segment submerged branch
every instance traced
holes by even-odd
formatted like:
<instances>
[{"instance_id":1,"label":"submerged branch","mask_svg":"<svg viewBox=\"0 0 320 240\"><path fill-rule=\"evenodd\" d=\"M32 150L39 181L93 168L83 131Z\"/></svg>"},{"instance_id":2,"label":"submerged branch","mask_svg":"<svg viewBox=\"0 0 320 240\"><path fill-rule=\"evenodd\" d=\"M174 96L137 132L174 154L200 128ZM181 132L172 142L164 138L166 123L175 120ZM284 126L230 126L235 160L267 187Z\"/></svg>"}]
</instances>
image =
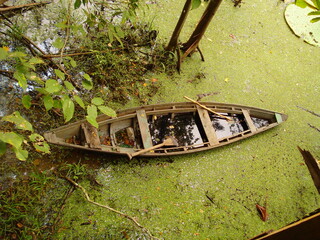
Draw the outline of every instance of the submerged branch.
<instances>
[{"instance_id":1,"label":"submerged branch","mask_svg":"<svg viewBox=\"0 0 320 240\"><path fill-rule=\"evenodd\" d=\"M91 200L85 188L84 188L80 185L68 177L64 176L64 178L74 185L76 187L80 189L84 194L87 201L93 204L103 208L107 209L132 221L135 225L141 229L146 233L153 239L158 239L151 234L150 231L137 222L134 218L128 215L117 210L106 205L101 204Z\"/></svg>"},{"instance_id":2,"label":"submerged branch","mask_svg":"<svg viewBox=\"0 0 320 240\"><path fill-rule=\"evenodd\" d=\"M302 107L298 106L297 107L307 112L311 113L311 114L316 116L319 117L320 117L320 114L318 114L312 111Z\"/></svg>"}]
</instances>

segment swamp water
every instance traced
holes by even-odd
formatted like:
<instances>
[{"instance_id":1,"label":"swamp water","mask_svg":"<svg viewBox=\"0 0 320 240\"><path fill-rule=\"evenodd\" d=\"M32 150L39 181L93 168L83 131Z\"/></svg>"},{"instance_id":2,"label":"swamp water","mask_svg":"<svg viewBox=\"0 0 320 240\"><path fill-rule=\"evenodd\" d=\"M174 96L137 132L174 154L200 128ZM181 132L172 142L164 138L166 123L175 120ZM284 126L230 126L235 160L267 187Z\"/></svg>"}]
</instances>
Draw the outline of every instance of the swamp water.
<instances>
[{"instance_id":1,"label":"swamp water","mask_svg":"<svg viewBox=\"0 0 320 240\"><path fill-rule=\"evenodd\" d=\"M97 175L96 179L102 186L94 187L88 182L80 182L86 189L93 200L102 204L106 204L135 218L156 237L166 239L223 239L234 240L247 239L270 229L277 229L301 218L308 213L320 207L320 198L299 152L297 146L310 150L316 158L320 158L320 142L319 133L308 126L308 123L319 127L319 119L297 107L297 105L319 113L319 75L320 49L303 42L291 32L283 17L284 3L276 0L257 0L243 2L240 8L235 8L232 2L227 0L222 2L200 45L206 61L201 63L200 56L196 53L182 64L182 74L168 77L164 75L151 77L161 80L162 90L148 103L156 103L184 101L183 96L194 98L199 94L218 92L201 100L236 103L274 110L288 115L289 119L277 128L242 141L215 150L182 156L150 159L136 158L129 162L125 158L81 152L70 150L68 158L88 165L94 160L100 162L96 167ZM130 221L107 210L88 203L80 190L75 190L66 201L61 218L61 227L54 239L149 239L146 235L132 225ZM142 18L153 20L154 27L159 30L159 40L167 42L178 20L184 2L176 0L161 0L149 6ZM181 41L185 41L195 26L205 7L201 7L191 12L181 37ZM269 218L265 223L259 218L255 205L266 205ZM61 189L51 195L59 199L64 195ZM122 108L137 106L136 102L132 102Z\"/></svg>"},{"instance_id":2,"label":"swamp water","mask_svg":"<svg viewBox=\"0 0 320 240\"><path fill-rule=\"evenodd\" d=\"M320 142L319 133L309 127L308 123L319 127L319 119L298 108L297 105L320 113L319 101L320 49L305 43L293 34L287 25L283 16L285 3L275 0L260 1L256 0L243 2L240 8L234 8L232 1L223 1L200 44L206 62L201 62L200 56L196 53L182 64L182 74L168 77L164 75L152 76L162 82L162 91L148 103L156 103L184 101L183 96L194 98L199 94L221 92L207 97L203 101L215 101L242 104L279 111L289 115L288 121L274 129L241 142L207 152L169 158L153 159L138 158L128 163L125 159L112 160L110 156L100 157L115 163L99 169L98 180L105 186L98 191L91 191L97 202L106 203L136 218L157 237L167 239L247 239L270 229L277 229L301 218L308 213L320 207L320 198L299 152L297 146L310 150L316 157L320 158ZM87 237L91 239L100 239L104 236L111 239L120 231L125 238L139 239L132 230L132 225L126 219L87 203L78 193L72 196L67 206L63 220L70 227L59 234L62 239ZM176 0L168 1L162 0L150 5L142 17L151 19L162 41L168 42L183 7L183 2ZM202 6L190 13L180 40L185 42L206 7ZM254 204L266 205L269 219L263 223L258 214ZM89 217L94 224L88 225L79 225ZM137 106L134 102L125 107Z\"/></svg>"}]
</instances>

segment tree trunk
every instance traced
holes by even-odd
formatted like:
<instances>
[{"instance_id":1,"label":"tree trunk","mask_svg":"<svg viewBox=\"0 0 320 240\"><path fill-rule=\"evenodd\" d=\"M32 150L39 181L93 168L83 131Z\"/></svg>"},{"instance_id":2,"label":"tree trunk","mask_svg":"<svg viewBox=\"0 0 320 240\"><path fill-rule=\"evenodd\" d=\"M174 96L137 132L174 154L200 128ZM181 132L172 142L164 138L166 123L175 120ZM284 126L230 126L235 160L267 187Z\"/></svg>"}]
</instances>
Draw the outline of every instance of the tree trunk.
<instances>
[{"instance_id":1,"label":"tree trunk","mask_svg":"<svg viewBox=\"0 0 320 240\"><path fill-rule=\"evenodd\" d=\"M185 51L184 55L182 57L181 61L187 56L192 54L198 46L198 45L206 30L222 1L223 0L210 0L207 7L194 31L187 42L183 44L182 49L182 50Z\"/></svg>"},{"instance_id":2,"label":"tree trunk","mask_svg":"<svg viewBox=\"0 0 320 240\"><path fill-rule=\"evenodd\" d=\"M186 0L186 2L183 9L178 22L171 37L170 41L166 49L168 51L174 52L176 50L178 42L178 39L181 31L191 7L192 0Z\"/></svg>"}]
</instances>

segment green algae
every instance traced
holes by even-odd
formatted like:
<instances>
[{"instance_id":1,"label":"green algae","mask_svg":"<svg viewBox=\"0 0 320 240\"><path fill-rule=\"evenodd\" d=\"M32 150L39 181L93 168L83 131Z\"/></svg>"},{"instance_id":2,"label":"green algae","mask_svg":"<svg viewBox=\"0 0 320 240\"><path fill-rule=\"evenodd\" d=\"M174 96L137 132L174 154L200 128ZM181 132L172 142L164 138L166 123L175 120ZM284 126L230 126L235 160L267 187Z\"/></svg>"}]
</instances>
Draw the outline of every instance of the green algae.
<instances>
[{"instance_id":1,"label":"green algae","mask_svg":"<svg viewBox=\"0 0 320 240\"><path fill-rule=\"evenodd\" d=\"M319 125L319 119L296 107L298 105L319 113L319 71L320 49L309 45L297 38L286 25L283 15L285 4L275 0L244 2L241 8L234 8L231 1L222 2L200 45L206 61L201 63L200 56L196 53L182 64L182 73L170 77L163 74L154 76L161 84L161 88L156 96L148 101L152 103L184 101L184 94L195 99L197 94L212 92L220 92L220 94L207 97L201 100L236 103L269 109L289 114L289 120L278 127L260 135L215 150L177 157L148 159L138 158L130 162L125 159L111 156L99 156L105 163L97 172L97 179L103 186L95 189L87 182L81 182L94 200L102 204L107 204L125 213L135 217L157 237L167 239L247 239L267 230L279 228L301 218L308 213L318 208L320 199L308 171L296 146L308 149L318 158L320 157L320 134L306 124ZM124 218L86 202L81 192L77 190L67 201L62 222L63 227L55 238L59 239L148 239L145 235ZM167 42L182 9L181 1L171 1L159 1L145 10L159 32L159 39ZM180 40L185 41L200 17L205 6L202 6L191 14ZM269 218L265 223L261 220L255 208L255 204L266 204ZM195 78L200 72L204 77L194 82ZM127 106L136 104L132 101Z\"/></svg>"}]
</instances>

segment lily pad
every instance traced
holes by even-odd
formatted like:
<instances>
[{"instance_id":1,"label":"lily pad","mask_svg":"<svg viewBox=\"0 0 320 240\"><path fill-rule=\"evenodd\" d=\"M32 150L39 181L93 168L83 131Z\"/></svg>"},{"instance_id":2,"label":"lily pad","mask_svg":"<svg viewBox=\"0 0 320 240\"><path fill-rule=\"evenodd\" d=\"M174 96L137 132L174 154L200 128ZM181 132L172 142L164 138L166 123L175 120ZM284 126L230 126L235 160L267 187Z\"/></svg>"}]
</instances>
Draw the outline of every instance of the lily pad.
<instances>
[{"instance_id":1,"label":"lily pad","mask_svg":"<svg viewBox=\"0 0 320 240\"><path fill-rule=\"evenodd\" d=\"M308 7L304 8L298 7L298 6L294 4L290 4L286 7L285 14L285 18L288 24L294 33L308 43L319 47L320 45L320 22L313 23L309 22L316 16L308 16L308 12L309 13L315 10Z\"/></svg>"}]
</instances>

